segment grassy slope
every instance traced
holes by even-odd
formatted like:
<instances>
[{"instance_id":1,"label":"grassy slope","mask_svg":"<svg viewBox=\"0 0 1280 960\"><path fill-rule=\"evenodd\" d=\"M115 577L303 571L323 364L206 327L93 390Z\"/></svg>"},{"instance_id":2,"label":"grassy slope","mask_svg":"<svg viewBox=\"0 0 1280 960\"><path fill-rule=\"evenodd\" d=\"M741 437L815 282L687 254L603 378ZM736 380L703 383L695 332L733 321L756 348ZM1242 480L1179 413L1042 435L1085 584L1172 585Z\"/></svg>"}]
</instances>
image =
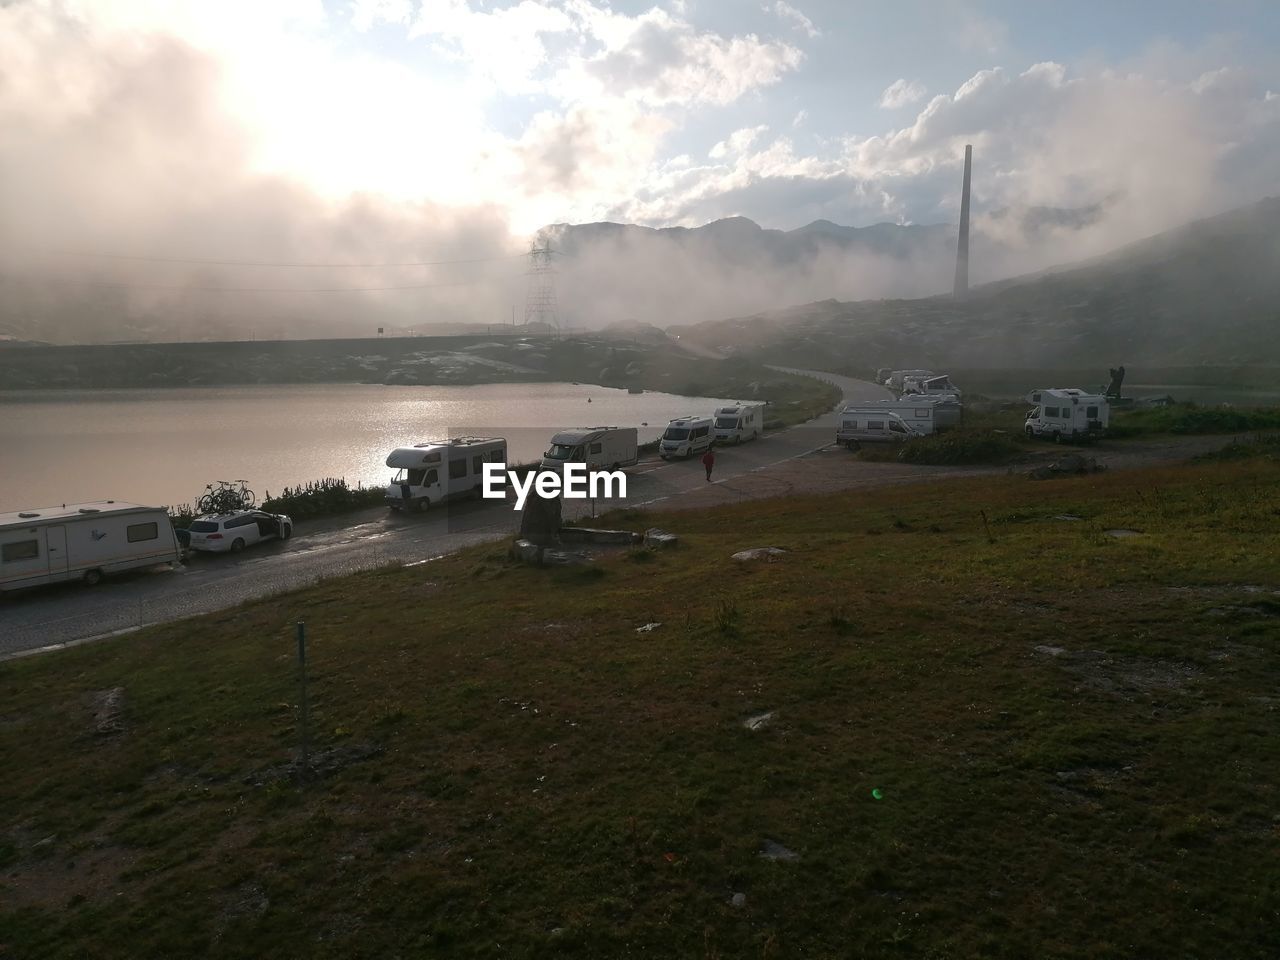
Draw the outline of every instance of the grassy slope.
<instances>
[{"instance_id":1,"label":"grassy slope","mask_svg":"<svg viewBox=\"0 0 1280 960\"><path fill-rule=\"evenodd\" d=\"M0 754L6 758L0 834L0 942L15 956L397 956L772 957L820 956L1269 957L1280 951L1275 768L1278 599L1242 585L1280 586L1273 532L1280 509L1280 466L1257 460L1035 484L1008 478L880 490L867 497L798 498L661 518L686 544L670 554L618 557L589 573L513 568L491 547L421 566L361 575L244 608L0 668ZM279 771L296 741L292 621L310 624L313 721L319 748L346 750L351 763L300 790ZM124 733L93 733L91 692L124 686ZM768 543L791 550L782 563L738 566L727 554ZM756 854L767 838L800 852L798 863L767 862ZM774 724L749 733L743 718L776 708ZM1123 525L1145 533L1122 541L1102 532Z\"/></svg>"}]
</instances>

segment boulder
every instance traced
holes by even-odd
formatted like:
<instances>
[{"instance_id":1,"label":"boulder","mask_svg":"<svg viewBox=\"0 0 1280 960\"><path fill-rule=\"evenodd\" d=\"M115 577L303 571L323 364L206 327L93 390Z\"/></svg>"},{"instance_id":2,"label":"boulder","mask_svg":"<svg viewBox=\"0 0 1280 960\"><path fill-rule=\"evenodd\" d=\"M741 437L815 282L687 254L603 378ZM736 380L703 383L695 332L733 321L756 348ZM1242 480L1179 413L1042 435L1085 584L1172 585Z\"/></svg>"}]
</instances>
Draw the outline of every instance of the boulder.
<instances>
[{"instance_id":1,"label":"boulder","mask_svg":"<svg viewBox=\"0 0 1280 960\"><path fill-rule=\"evenodd\" d=\"M559 496L550 498L541 498L531 491L522 511L519 539L529 541L543 547L560 545L559 532L562 526L562 502Z\"/></svg>"},{"instance_id":2,"label":"boulder","mask_svg":"<svg viewBox=\"0 0 1280 960\"><path fill-rule=\"evenodd\" d=\"M782 557L787 551L774 547L762 547L741 551L732 555L732 559L739 561L747 561L762 560L766 562L774 562Z\"/></svg>"},{"instance_id":3,"label":"boulder","mask_svg":"<svg viewBox=\"0 0 1280 960\"><path fill-rule=\"evenodd\" d=\"M643 539L643 543L645 547L654 548L669 548L678 545L679 541L677 536L657 528L651 528L645 532Z\"/></svg>"},{"instance_id":4,"label":"boulder","mask_svg":"<svg viewBox=\"0 0 1280 960\"><path fill-rule=\"evenodd\" d=\"M543 548L537 544L525 539L518 539L513 544L510 552L511 558L522 563L541 564Z\"/></svg>"},{"instance_id":5,"label":"boulder","mask_svg":"<svg viewBox=\"0 0 1280 960\"><path fill-rule=\"evenodd\" d=\"M562 527L559 531L559 537L563 542L572 543L587 543L618 544L625 545L638 543L643 539L640 535L631 531L598 529L581 527Z\"/></svg>"},{"instance_id":6,"label":"boulder","mask_svg":"<svg viewBox=\"0 0 1280 960\"><path fill-rule=\"evenodd\" d=\"M550 549L543 549L541 556L542 565L552 566L587 565L593 563L592 558L585 553L576 551L569 551Z\"/></svg>"}]
</instances>

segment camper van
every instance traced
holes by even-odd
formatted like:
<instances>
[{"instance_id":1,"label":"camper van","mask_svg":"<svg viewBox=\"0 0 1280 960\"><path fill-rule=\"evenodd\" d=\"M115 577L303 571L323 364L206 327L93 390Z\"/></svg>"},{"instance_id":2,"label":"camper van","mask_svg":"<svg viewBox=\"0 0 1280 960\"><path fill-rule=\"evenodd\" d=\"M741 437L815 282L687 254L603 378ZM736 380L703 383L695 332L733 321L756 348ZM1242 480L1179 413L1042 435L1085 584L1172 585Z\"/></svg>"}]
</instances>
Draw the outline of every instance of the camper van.
<instances>
[{"instance_id":1,"label":"camper van","mask_svg":"<svg viewBox=\"0 0 1280 960\"><path fill-rule=\"evenodd\" d=\"M883 379L879 379L880 384L900 394L903 390L906 378L929 378L936 375L931 371L923 369L913 369L909 370L897 370L887 371L887 374ZM877 377L886 373L885 369L877 370Z\"/></svg>"},{"instance_id":2,"label":"camper van","mask_svg":"<svg viewBox=\"0 0 1280 960\"><path fill-rule=\"evenodd\" d=\"M545 468L556 469L567 463L583 463L589 470L604 469L615 470L623 467L635 465L638 461L638 431L635 427L598 426L571 429L559 432L551 438L551 446L544 455L540 465Z\"/></svg>"},{"instance_id":3,"label":"camper van","mask_svg":"<svg viewBox=\"0 0 1280 960\"><path fill-rule=\"evenodd\" d=\"M0 591L77 579L93 585L109 574L166 563L174 566L180 562L180 546L166 509L109 500L14 512L0 513Z\"/></svg>"},{"instance_id":4,"label":"camper van","mask_svg":"<svg viewBox=\"0 0 1280 960\"><path fill-rule=\"evenodd\" d=\"M660 440L659 447L660 456L663 460L677 457L686 458L708 450L714 440L714 421L711 417L687 416L670 421Z\"/></svg>"},{"instance_id":5,"label":"camper van","mask_svg":"<svg viewBox=\"0 0 1280 960\"><path fill-rule=\"evenodd\" d=\"M714 413L714 437L717 442L737 444L757 438L763 429L764 402L740 402L734 405L718 408Z\"/></svg>"},{"instance_id":6,"label":"camper van","mask_svg":"<svg viewBox=\"0 0 1280 960\"><path fill-rule=\"evenodd\" d=\"M1033 391L1029 396L1034 397L1035 406L1027 413L1024 428L1028 437L1048 437L1056 441L1089 439L1101 436L1108 428L1110 406L1105 396L1098 394L1091 394L1076 388L1052 388Z\"/></svg>"},{"instance_id":7,"label":"camper van","mask_svg":"<svg viewBox=\"0 0 1280 960\"><path fill-rule=\"evenodd\" d=\"M483 482L484 463L506 463L507 445L504 438L464 437L430 442L395 450L387 457L386 465L397 470L386 490L385 499L392 510L425 511L430 505L473 494L479 497Z\"/></svg>"},{"instance_id":8,"label":"camper van","mask_svg":"<svg viewBox=\"0 0 1280 960\"><path fill-rule=\"evenodd\" d=\"M962 392L952 382L947 375L930 375L928 376L908 376L903 378L901 391L903 396L918 395L944 397L949 397L959 401Z\"/></svg>"},{"instance_id":9,"label":"camper van","mask_svg":"<svg viewBox=\"0 0 1280 960\"><path fill-rule=\"evenodd\" d=\"M857 450L863 442L898 442L933 432L931 407L924 406L908 411L913 416L909 420L900 414L879 404L846 407L839 415L837 422L836 441L843 444L851 450Z\"/></svg>"}]
</instances>

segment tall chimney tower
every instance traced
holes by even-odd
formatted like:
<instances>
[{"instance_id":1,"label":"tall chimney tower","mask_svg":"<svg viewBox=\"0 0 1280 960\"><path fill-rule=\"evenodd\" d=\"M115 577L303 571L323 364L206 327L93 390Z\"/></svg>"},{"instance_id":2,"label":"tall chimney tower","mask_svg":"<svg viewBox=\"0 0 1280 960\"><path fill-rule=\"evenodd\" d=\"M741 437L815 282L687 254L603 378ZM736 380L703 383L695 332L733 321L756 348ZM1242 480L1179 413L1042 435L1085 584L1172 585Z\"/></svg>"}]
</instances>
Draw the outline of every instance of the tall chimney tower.
<instances>
[{"instance_id":1,"label":"tall chimney tower","mask_svg":"<svg viewBox=\"0 0 1280 960\"><path fill-rule=\"evenodd\" d=\"M954 287L953 294L958 297L968 291L970 197L970 190L972 155L972 145L965 145L965 155L962 196Z\"/></svg>"}]
</instances>

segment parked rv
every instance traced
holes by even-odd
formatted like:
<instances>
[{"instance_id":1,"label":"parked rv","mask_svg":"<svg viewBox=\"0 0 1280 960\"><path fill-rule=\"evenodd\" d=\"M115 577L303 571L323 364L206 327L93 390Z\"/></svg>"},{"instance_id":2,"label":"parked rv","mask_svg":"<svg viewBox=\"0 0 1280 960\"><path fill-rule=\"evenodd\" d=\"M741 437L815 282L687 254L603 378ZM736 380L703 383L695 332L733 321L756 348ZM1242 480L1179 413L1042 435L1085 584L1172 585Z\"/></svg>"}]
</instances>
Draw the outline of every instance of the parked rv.
<instances>
[{"instance_id":1,"label":"parked rv","mask_svg":"<svg viewBox=\"0 0 1280 960\"><path fill-rule=\"evenodd\" d=\"M932 375L928 376L908 376L903 379L902 396L915 395L949 397L959 401L961 397L961 391L954 384L947 375Z\"/></svg>"},{"instance_id":2,"label":"parked rv","mask_svg":"<svg viewBox=\"0 0 1280 960\"><path fill-rule=\"evenodd\" d=\"M914 394L907 394L899 398L870 402L859 405L894 413L911 423L915 432L926 434L937 432L961 424L963 409L959 401L947 396L937 396Z\"/></svg>"},{"instance_id":3,"label":"parked rv","mask_svg":"<svg viewBox=\"0 0 1280 960\"><path fill-rule=\"evenodd\" d=\"M862 442L900 442L926 433L922 418L913 415L912 421L878 404L872 405L850 406L841 411L837 421L836 440L852 450L858 450ZM932 412L929 408L921 407L931 417ZM927 432L932 432L931 425Z\"/></svg>"},{"instance_id":4,"label":"parked rv","mask_svg":"<svg viewBox=\"0 0 1280 960\"><path fill-rule=\"evenodd\" d=\"M1036 405L1027 413L1024 428L1028 437L1048 437L1055 441L1092 439L1102 435L1109 425L1110 406L1105 396L1098 394L1091 394L1076 388L1053 388L1034 391L1030 395Z\"/></svg>"},{"instance_id":5,"label":"parked rv","mask_svg":"<svg viewBox=\"0 0 1280 960\"><path fill-rule=\"evenodd\" d=\"M105 575L166 563L176 565L180 560L180 547L166 509L109 500L0 514L0 591L77 579L96 585Z\"/></svg>"},{"instance_id":6,"label":"parked rv","mask_svg":"<svg viewBox=\"0 0 1280 960\"><path fill-rule=\"evenodd\" d=\"M588 469L608 469L612 470L635 465L638 461L638 431L635 427L597 426L570 429L555 434L551 439L551 445L544 455L540 465L546 468L558 468L567 463L584 463Z\"/></svg>"},{"instance_id":7,"label":"parked rv","mask_svg":"<svg viewBox=\"0 0 1280 960\"><path fill-rule=\"evenodd\" d=\"M879 380L880 384L900 394L903 390L905 381L908 377L917 378L927 378L935 376L933 371L921 369L913 369L911 370L898 370L888 371L884 378ZM882 369L877 372L877 377L887 372Z\"/></svg>"},{"instance_id":8,"label":"parked rv","mask_svg":"<svg viewBox=\"0 0 1280 960\"><path fill-rule=\"evenodd\" d=\"M687 416L670 421L660 440L659 453L662 460L677 457L686 458L709 449L714 439L714 422L711 417Z\"/></svg>"},{"instance_id":9,"label":"parked rv","mask_svg":"<svg viewBox=\"0 0 1280 960\"><path fill-rule=\"evenodd\" d=\"M714 437L716 442L738 444L745 441L756 439L762 430L765 404L761 402L741 402L734 405L718 408L714 413Z\"/></svg>"},{"instance_id":10,"label":"parked rv","mask_svg":"<svg viewBox=\"0 0 1280 960\"><path fill-rule=\"evenodd\" d=\"M409 447L396 449L387 457L386 465L397 470L386 490L385 500L392 509L408 511L425 511L429 506L472 494L479 496L483 481L483 467L485 463L506 463L507 449L506 439L466 437L424 443Z\"/></svg>"}]
</instances>

